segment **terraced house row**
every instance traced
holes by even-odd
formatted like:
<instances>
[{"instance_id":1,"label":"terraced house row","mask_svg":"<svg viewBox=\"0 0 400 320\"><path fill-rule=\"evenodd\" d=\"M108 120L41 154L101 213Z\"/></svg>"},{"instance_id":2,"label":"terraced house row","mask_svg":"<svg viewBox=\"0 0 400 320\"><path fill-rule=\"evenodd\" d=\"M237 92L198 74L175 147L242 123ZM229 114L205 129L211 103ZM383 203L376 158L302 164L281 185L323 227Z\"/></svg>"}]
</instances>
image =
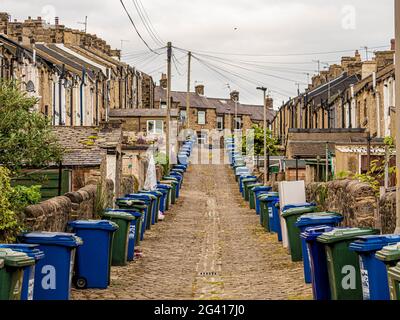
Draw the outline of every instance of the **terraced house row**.
<instances>
[{"instance_id":1,"label":"terraced house row","mask_svg":"<svg viewBox=\"0 0 400 320\"><path fill-rule=\"evenodd\" d=\"M395 131L393 117L394 111L394 88L395 84L394 71L394 42L392 42L392 50L375 52L374 59L367 61L361 61L361 55L357 51L354 57L343 57L340 65L330 65L329 70L324 71L312 78L312 83L305 92L290 100L281 107L273 122L273 132L278 136L284 145L287 141L289 129L366 129L373 137L380 138L392 135Z\"/></svg>"},{"instance_id":2,"label":"terraced house row","mask_svg":"<svg viewBox=\"0 0 400 320\"><path fill-rule=\"evenodd\" d=\"M110 109L153 108L154 86L152 78L148 75L120 61L120 50L114 50L103 40L95 36L77 30L69 29L59 23L60 19L56 18L54 25L50 25L40 18L34 19L30 17L23 22L11 22L10 17L7 13L0 13L0 61L2 78L15 79L19 81L22 89L27 91L31 96L38 98L37 109L50 118L55 126L97 126L100 122L109 120Z\"/></svg>"}]
</instances>

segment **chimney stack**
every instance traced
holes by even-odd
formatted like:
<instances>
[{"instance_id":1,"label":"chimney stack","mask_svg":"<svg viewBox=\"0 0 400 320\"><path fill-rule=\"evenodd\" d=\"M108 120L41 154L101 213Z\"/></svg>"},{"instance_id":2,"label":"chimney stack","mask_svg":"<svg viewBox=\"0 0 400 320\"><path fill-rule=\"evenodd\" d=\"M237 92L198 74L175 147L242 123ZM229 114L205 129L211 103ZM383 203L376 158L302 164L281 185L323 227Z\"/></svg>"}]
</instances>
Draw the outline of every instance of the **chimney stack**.
<instances>
[{"instance_id":1,"label":"chimney stack","mask_svg":"<svg viewBox=\"0 0 400 320\"><path fill-rule=\"evenodd\" d=\"M195 88L195 92L199 95L204 96L205 90L205 86L203 85L197 85Z\"/></svg>"},{"instance_id":2,"label":"chimney stack","mask_svg":"<svg viewBox=\"0 0 400 320\"><path fill-rule=\"evenodd\" d=\"M235 90L236 91L232 91L230 94L230 97L232 101L239 101L240 94L239 92Z\"/></svg>"},{"instance_id":3,"label":"chimney stack","mask_svg":"<svg viewBox=\"0 0 400 320\"><path fill-rule=\"evenodd\" d=\"M274 98L268 97L266 99L266 105L268 110L273 110L274 105L273 104L274 100L272 99Z\"/></svg>"},{"instance_id":4,"label":"chimney stack","mask_svg":"<svg viewBox=\"0 0 400 320\"><path fill-rule=\"evenodd\" d=\"M164 89L167 89L168 85L168 82L167 75L163 73L161 78L160 81L160 87Z\"/></svg>"}]
</instances>

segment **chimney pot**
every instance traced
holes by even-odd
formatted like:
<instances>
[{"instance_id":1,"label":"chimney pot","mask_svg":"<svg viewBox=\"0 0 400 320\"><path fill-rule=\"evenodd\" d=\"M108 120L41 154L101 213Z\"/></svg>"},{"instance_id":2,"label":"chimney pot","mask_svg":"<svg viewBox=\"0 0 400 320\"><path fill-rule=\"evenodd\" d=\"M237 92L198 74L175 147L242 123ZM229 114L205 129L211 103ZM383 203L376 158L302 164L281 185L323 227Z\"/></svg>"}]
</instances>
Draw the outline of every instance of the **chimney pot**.
<instances>
[{"instance_id":1,"label":"chimney pot","mask_svg":"<svg viewBox=\"0 0 400 320\"><path fill-rule=\"evenodd\" d=\"M203 96L205 92L205 86L203 85L197 85L195 88L195 90L198 95L202 95Z\"/></svg>"},{"instance_id":2,"label":"chimney pot","mask_svg":"<svg viewBox=\"0 0 400 320\"><path fill-rule=\"evenodd\" d=\"M55 17L55 25L58 26L59 24L59 17Z\"/></svg>"},{"instance_id":3,"label":"chimney pot","mask_svg":"<svg viewBox=\"0 0 400 320\"><path fill-rule=\"evenodd\" d=\"M239 92L235 90L236 91L232 91L230 95L232 101L239 101L240 95L240 93Z\"/></svg>"},{"instance_id":4,"label":"chimney pot","mask_svg":"<svg viewBox=\"0 0 400 320\"><path fill-rule=\"evenodd\" d=\"M160 80L160 85L163 89L167 89L168 83L167 75L163 73Z\"/></svg>"}]
</instances>

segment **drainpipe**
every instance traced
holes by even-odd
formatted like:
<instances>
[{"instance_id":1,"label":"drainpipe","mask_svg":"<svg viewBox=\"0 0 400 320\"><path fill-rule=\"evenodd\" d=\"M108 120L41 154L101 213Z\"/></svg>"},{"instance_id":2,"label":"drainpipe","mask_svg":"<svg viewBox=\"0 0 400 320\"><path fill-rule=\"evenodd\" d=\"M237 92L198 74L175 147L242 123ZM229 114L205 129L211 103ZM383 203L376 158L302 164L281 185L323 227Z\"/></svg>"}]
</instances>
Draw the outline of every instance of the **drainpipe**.
<instances>
[{"instance_id":1,"label":"drainpipe","mask_svg":"<svg viewBox=\"0 0 400 320\"><path fill-rule=\"evenodd\" d=\"M80 88L80 124L82 127L84 124L84 114L83 116L84 108L83 104L84 92L84 86L86 75L86 71L84 67L82 74L82 78Z\"/></svg>"},{"instance_id":2,"label":"drainpipe","mask_svg":"<svg viewBox=\"0 0 400 320\"><path fill-rule=\"evenodd\" d=\"M99 107L98 90L98 79L96 78L95 88L96 96L96 125L99 125Z\"/></svg>"},{"instance_id":3,"label":"drainpipe","mask_svg":"<svg viewBox=\"0 0 400 320\"><path fill-rule=\"evenodd\" d=\"M64 80L65 70L65 66L63 63L62 69L61 76L60 74L59 81L59 85L58 89L59 95L58 99L59 101L59 126L61 126L63 125L62 112L62 81Z\"/></svg>"}]
</instances>

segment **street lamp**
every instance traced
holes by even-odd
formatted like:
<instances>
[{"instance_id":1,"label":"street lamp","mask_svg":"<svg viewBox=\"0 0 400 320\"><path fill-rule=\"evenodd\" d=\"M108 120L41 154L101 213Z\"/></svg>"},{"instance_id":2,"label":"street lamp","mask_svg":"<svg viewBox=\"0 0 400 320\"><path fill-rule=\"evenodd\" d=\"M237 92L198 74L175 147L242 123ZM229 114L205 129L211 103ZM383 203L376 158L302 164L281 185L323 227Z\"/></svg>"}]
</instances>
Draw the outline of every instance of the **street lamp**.
<instances>
[{"instance_id":1,"label":"street lamp","mask_svg":"<svg viewBox=\"0 0 400 320\"><path fill-rule=\"evenodd\" d=\"M268 180L269 180L269 169L267 166L267 119L267 113L266 96L267 88L263 87L257 87L257 90L263 91L263 95L264 115L264 185L266 185Z\"/></svg>"}]
</instances>

